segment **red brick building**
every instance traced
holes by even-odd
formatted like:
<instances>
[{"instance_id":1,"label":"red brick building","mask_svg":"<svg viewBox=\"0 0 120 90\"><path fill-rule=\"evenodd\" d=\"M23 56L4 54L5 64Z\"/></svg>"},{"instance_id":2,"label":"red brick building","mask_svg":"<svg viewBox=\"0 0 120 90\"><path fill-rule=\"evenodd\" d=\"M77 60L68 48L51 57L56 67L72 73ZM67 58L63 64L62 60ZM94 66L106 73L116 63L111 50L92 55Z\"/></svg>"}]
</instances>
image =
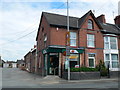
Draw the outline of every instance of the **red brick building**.
<instances>
[{"instance_id":1,"label":"red brick building","mask_svg":"<svg viewBox=\"0 0 120 90\"><path fill-rule=\"evenodd\" d=\"M25 66L26 70L31 73L35 73L35 67L36 63L35 65L36 57L36 48L32 48L34 49L30 49L32 50L30 51L24 56Z\"/></svg>"},{"instance_id":2,"label":"red brick building","mask_svg":"<svg viewBox=\"0 0 120 90\"><path fill-rule=\"evenodd\" d=\"M119 29L116 25L111 24L107 24L105 21L105 17L106 16L102 15L96 18L92 12L91 9L90 11L80 18L74 17L69 17L70 21L69 20L70 26L70 54L69 58L70 62L70 67L74 67L77 65L81 67L82 66L90 67L93 68L97 66L100 60L104 61L106 53L105 55L104 52L104 36L111 34L115 34L116 38L120 34ZM36 36L37 46L37 73L38 73L44 76L47 75L53 75L55 74L60 76L61 77L64 70L67 69L67 64L66 57L64 54L66 50L66 43L67 23L67 16L66 16L55 14L44 12L43 12L41 16L40 24L38 29L37 38ZM110 63L112 64L111 60ZM112 28L112 29L109 28L113 27ZM108 30L110 29L111 31Z\"/></svg>"},{"instance_id":3,"label":"red brick building","mask_svg":"<svg viewBox=\"0 0 120 90\"><path fill-rule=\"evenodd\" d=\"M120 15L119 15L117 16L116 16L115 20L114 18L115 23L119 28L119 32L120 30ZM118 43L119 55L119 61L120 59L120 35L118 35Z\"/></svg>"}]
</instances>

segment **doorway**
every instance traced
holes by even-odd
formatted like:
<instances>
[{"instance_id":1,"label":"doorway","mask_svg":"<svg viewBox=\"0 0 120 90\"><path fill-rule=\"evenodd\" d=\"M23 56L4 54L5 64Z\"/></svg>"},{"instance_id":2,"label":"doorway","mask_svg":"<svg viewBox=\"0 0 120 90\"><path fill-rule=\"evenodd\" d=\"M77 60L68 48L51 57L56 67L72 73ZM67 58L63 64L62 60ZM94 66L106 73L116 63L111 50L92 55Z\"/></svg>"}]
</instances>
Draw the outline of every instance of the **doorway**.
<instances>
[{"instance_id":1,"label":"doorway","mask_svg":"<svg viewBox=\"0 0 120 90\"><path fill-rule=\"evenodd\" d=\"M48 75L58 75L59 73L59 59L58 55L50 55L50 59L48 60L50 60L49 62L49 66L48 69L49 67L48 71Z\"/></svg>"}]
</instances>

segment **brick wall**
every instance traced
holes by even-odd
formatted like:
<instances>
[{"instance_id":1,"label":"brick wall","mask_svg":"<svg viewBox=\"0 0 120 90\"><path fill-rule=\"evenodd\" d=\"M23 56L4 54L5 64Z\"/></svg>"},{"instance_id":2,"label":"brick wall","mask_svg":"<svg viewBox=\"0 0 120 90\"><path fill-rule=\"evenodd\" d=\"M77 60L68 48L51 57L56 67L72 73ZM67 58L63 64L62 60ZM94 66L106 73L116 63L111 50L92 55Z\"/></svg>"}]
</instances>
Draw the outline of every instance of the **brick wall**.
<instances>
[{"instance_id":1,"label":"brick wall","mask_svg":"<svg viewBox=\"0 0 120 90\"><path fill-rule=\"evenodd\" d=\"M42 53L43 48L44 49L49 45L50 45L50 27L47 22L47 21L43 15L41 18L40 27L39 25L40 28L39 29L37 41L37 73L42 75L42 70L44 67L44 57ZM47 35L46 47L45 46L44 41L44 37L45 39L44 35ZM41 61L40 62L40 60L41 60Z\"/></svg>"},{"instance_id":2,"label":"brick wall","mask_svg":"<svg viewBox=\"0 0 120 90\"><path fill-rule=\"evenodd\" d=\"M28 71L31 72L31 65L30 67L31 59L31 52L28 52L24 57L25 62L25 66Z\"/></svg>"},{"instance_id":3,"label":"brick wall","mask_svg":"<svg viewBox=\"0 0 120 90\"><path fill-rule=\"evenodd\" d=\"M35 66L36 54L36 50L34 50L33 52L32 50L31 59L31 72L34 73L35 73Z\"/></svg>"},{"instance_id":4,"label":"brick wall","mask_svg":"<svg viewBox=\"0 0 120 90\"><path fill-rule=\"evenodd\" d=\"M83 65L84 65L84 61L85 63L85 65L88 66L88 53L96 53L95 58L96 62L95 60L96 66L99 62L99 60L104 60L103 51L104 45L104 41L102 33L101 34L100 29L97 24L96 24L91 16L89 16L84 23L81 30L80 29L79 36L79 41L80 39L79 43L80 42L79 46L81 47L85 47L86 48L85 51L85 55L84 53L82 57L81 55L82 60L81 58L82 62L81 60L82 64ZM87 45L87 34L94 34L95 36L95 48L88 48ZM91 19L93 22L94 26L94 30L93 31L91 30L84 29L87 28L87 23L88 19ZM85 58L85 61L84 60Z\"/></svg>"}]
</instances>

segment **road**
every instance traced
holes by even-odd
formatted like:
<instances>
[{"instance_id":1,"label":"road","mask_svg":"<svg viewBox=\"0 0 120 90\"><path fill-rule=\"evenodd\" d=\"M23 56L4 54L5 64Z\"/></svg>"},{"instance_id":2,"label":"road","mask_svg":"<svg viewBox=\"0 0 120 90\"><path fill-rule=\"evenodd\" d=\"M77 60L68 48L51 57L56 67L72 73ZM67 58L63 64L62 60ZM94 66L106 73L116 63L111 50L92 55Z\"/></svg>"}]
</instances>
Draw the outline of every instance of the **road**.
<instances>
[{"instance_id":1,"label":"road","mask_svg":"<svg viewBox=\"0 0 120 90\"><path fill-rule=\"evenodd\" d=\"M91 80L73 80L69 81L59 78L56 76L50 76L44 77L44 78L38 75L32 74L25 71L23 71L17 68L3 68L2 71L2 87L5 88L105 88L103 89L108 88L118 88L118 82L117 78L107 79Z\"/></svg>"}]
</instances>

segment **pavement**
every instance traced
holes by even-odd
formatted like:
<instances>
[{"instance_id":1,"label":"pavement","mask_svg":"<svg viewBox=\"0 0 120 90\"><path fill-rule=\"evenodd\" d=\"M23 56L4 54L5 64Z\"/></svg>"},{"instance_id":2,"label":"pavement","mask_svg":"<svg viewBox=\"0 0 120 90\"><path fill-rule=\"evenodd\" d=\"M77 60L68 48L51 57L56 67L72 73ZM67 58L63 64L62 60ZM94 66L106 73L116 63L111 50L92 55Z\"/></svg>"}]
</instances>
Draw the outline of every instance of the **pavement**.
<instances>
[{"instance_id":1,"label":"pavement","mask_svg":"<svg viewBox=\"0 0 120 90\"><path fill-rule=\"evenodd\" d=\"M51 76L42 77L38 75L26 72L27 71L23 71L17 68L3 68L2 71L2 87L5 88L118 88L118 78L106 78L91 80L68 80L62 79L57 76L49 75Z\"/></svg>"}]
</instances>

